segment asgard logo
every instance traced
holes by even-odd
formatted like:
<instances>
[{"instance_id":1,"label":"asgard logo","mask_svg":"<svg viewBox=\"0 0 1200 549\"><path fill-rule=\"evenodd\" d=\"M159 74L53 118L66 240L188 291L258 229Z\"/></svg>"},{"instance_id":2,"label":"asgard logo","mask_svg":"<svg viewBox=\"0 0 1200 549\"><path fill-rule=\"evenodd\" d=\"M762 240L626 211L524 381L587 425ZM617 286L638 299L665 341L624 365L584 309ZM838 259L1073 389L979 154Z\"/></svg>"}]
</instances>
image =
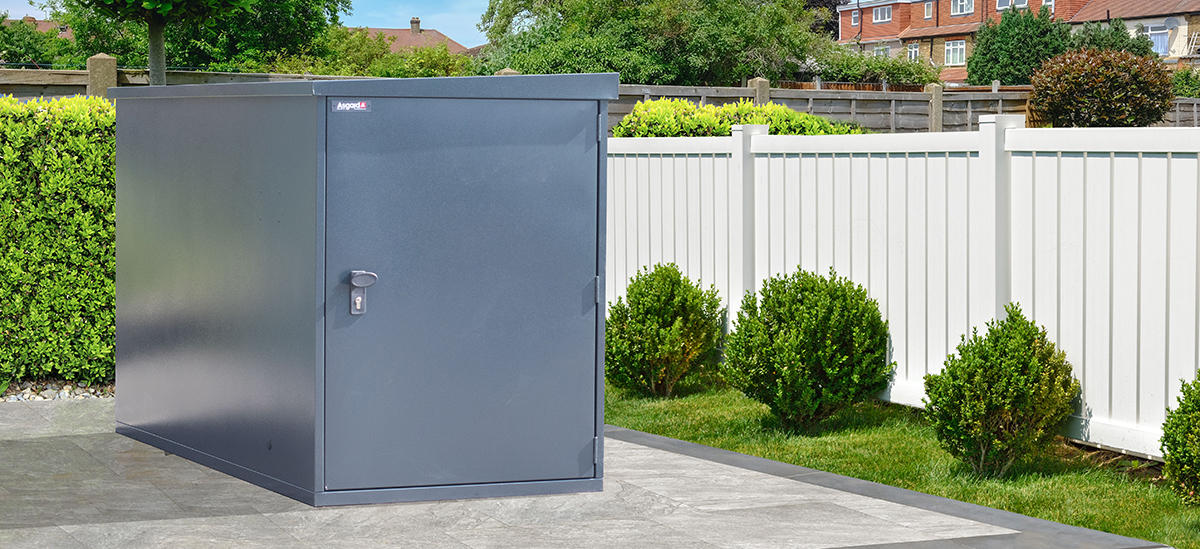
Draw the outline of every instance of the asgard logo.
<instances>
[{"instance_id":1,"label":"asgard logo","mask_svg":"<svg viewBox=\"0 0 1200 549\"><path fill-rule=\"evenodd\" d=\"M368 112L372 109L369 101L353 101L349 102L343 101L334 101L334 111L337 112L364 111Z\"/></svg>"}]
</instances>

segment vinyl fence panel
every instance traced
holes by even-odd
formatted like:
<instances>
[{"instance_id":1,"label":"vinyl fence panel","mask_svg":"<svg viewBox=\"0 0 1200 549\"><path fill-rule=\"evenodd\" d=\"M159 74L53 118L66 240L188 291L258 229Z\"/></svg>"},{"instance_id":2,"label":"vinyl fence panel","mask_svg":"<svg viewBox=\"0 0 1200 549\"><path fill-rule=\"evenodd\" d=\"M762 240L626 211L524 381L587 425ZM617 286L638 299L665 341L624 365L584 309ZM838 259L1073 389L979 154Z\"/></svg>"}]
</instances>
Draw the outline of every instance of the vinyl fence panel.
<instances>
[{"instance_id":1,"label":"vinyl fence panel","mask_svg":"<svg viewBox=\"0 0 1200 549\"><path fill-rule=\"evenodd\" d=\"M638 268L672 260L691 279L716 286L733 320L745 291L756 291L765 279L802 269L826 274L830 268L868 289L890 326L890 355L898 365L891 387L880 396L893 402L922 406L924 374L938 373L963 336L1004 314L1004 305L1013 300L1066 352L1083 387L1082 403L1066 434L1089 443L1156 457L1165 410L1176 403L1181 379L1195 380L1200 354L1200 193L1200 129L1024 129L1023 116L983 116L976 132L893 135L815 136L768 136L762 126L737 127L732 138L638 138L609 140L609 300L616 300Z\"/></svg>"}]
</instances>

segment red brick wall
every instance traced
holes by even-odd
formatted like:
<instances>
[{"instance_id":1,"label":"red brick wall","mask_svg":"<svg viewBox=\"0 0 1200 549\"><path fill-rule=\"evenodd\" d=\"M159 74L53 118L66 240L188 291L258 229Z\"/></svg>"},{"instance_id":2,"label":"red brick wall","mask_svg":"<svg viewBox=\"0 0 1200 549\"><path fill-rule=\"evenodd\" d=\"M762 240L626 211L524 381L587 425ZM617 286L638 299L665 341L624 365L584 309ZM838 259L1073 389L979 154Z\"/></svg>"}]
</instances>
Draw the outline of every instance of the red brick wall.
<instances>
[{"instance_id":1,"label":"red brick wall","mask_svg":"<svg viewBox=\"0 0 1200 549\"><path fill-rule=\"evenodd\" d=\"M996 0L974 0L974 10L970 14L951 16L951 0L931 0L934 4L934 13L932 18L924 19L925 2L919 2L908 4L892 4L893 10L891 23L877 25L872 23L873 7L863 7L859 27L851 27L851 9L839 12L841 21L840 40L845 41L854 40L861 28L863 41L896 36L907 28L926 28L938 26L947 26L981 22L988 18L998 20L1003 12L1008 10L996 10ZM1056 0L1055 16L1061 19L1066 19L1078 12L1089 0ZM1029 0L1029 9L1039 10L1043 0Z\"/></svg>"},{"instance_id":2,"label":"red brick wall","mask_svg":"<svg viewBox=\"0 0 1200 549\"><path fill-rule=\"evenodd\" d=\"M911 6L917 6L923 10L923 5L903 3L899 4L889 4L892 8L892 17L890 22L877 24L873 22L874 8L883 6L862 7L860 17L860 27L851 27L851 13L855 10L847 10L840 12L841 22L840 39L845 41L852 40L862 31L861 40L865 41L883 38L893 38L898 36L900 32L909 27Z\"/></svg>"},{"instance_id":3,"label":"red brick wall","mask_svg":"<svg viewBox=\"0 0 1200 549\"><path fill-rule=\"evenodd\" d=\"M1075 15L1087 4L1089 0L1056 0L1055 5L1055 17L1061 19L1069 19Z\"/></svg>"}]
</instances>

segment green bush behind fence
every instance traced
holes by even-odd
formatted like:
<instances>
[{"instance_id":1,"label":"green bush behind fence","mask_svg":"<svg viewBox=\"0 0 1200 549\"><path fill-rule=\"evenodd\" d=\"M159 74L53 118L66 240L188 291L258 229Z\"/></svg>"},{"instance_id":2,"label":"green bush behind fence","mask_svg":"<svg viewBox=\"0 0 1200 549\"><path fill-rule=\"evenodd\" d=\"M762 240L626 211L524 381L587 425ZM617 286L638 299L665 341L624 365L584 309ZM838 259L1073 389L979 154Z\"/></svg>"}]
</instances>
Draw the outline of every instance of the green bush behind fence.
<instances>
[{"instance_id":1,"label":"green bush behind fence","mask_svg":"<svg viewBox=\"0 0 1200 549\"><path fill-rule=\"evenodd\" d=\"M97 382L112 380L114 374L115 190L115 108L103 99L79 97L21 103L11 97L0 97L0 358L0 383L57 376L70 380Z\"/></svg>"}]
</instances>

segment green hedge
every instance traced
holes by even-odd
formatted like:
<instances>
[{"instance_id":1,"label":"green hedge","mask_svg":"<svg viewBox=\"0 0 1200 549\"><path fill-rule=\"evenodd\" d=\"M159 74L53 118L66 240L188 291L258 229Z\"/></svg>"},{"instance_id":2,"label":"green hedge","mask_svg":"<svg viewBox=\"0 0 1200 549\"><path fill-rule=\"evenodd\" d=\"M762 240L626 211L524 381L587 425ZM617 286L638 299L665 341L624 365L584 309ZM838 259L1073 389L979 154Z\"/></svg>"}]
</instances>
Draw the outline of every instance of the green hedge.
<instances>
[{"instance_id":1,"label":"green hedge","mask_svg":"<svg viewBox=\"0 0 1200 549\"><path fill-rule=\"evenodd\" d=\"M0 382L58 376L70 380L101 382L111 380L114 374L115 188L115 108L103 99L74 97L60 100L19 102L8 96L0 97L0 234L5 235L0 241Z\"/></svg>"},{"instance_id":2,"label":"green hedge","mask_svg":"<svg viewBox=\"0 0 1200 549\"><path fill-rule=\"evenodd\" d=\"M769 124L769 133L773 135L816 135L865 133L856 123L833 123L821 117L795 111L784 105L772 103L757 105L745 100L721 105L699 105L684 99L662 99L650 101L638 102L630 114L613 128L613 137L684 137L731 136L731 126L737 124Z\"/></svg>"}]
</instances>

